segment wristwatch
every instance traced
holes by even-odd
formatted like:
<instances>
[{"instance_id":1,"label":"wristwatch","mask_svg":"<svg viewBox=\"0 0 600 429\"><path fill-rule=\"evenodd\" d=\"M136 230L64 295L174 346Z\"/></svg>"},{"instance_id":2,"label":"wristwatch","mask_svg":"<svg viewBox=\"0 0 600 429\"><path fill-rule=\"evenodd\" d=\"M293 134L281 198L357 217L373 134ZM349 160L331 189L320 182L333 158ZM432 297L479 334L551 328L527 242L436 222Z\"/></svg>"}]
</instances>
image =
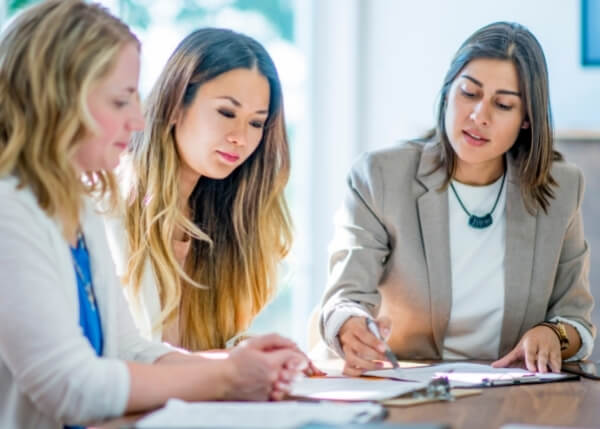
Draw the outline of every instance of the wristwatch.
<instances>
[{"instance_id":1,"label":"wristwatch","mask_svg":"<svg viewBox=\"0 0 600 429\"><path fill-rule=\"evenodd\" d=\"M545 326L553 330L559 339L561 351L566 350L569 346L569 340L567 332L564 324L560 322L554 322L544 321L535 326Z\"/></svg>"}]
</instances>

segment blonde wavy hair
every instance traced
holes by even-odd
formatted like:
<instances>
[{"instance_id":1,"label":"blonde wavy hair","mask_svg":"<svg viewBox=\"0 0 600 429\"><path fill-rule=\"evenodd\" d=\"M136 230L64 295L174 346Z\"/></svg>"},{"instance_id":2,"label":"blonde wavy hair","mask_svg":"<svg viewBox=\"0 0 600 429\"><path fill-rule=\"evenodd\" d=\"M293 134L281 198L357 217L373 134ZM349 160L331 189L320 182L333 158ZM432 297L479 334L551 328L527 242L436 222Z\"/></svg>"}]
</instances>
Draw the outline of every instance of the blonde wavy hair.
<instances>
[{"instance_id":1,"label":"blonde wavy hair","mask_svg":"<svg viewBox=\"0 0 600 429\"><path fill-rule=\"evenodd\" d=\"M272 297L276 289L278 263L289 251L291 244L291 223L284 195L290 169L289 149L285 128L281 87L275 66L265 49L256 41L244 35L228 30L207 28L196 31L185 38L173 53L149 96L145 106L145 129L134 137L127 170L130 174L126 220L127 239L130 251L125 281L133 296L139 296L144 265L149 260L156 278L161 305L161 318L154 328L178 318L180 345L191 350L199 350L224 347L227 341L247 328L252 319ZM227 178L218 181L203 176L196 185L188 201L192 219L187 219L179 206L179 160L174 137L174 122L179 112L191 104L198 89L202 84L230 70L255 67L270 83L269 111L262 139L254 153ZM172 246L173 235L176 228L181 228L191 237L192 243L183 268L177 263Z\"/></svg>"},{"instance_id":2,"label":"blonde wavy hair","mask_svg":"<svg viewBox=\"0 0 600 429\"><path fill-rule=\"evenodd\" d=\"M9 25L2 34L0 42L0 170L0 176L15 175L19 180L19 186L31 188L40 206L50 216L60 218L65 232L73 233L78 227L83 194L104 195L106 191L115 191L116 181L107 171L88 172L83 179L73 166L72 159L83 136L97 127L88 110L87 101L90 88L110 71L122 47L129 43L140 44L126 25L111 15L101 6L77 0L49 0L24 10Z\"/></svg>"}]
</instances>

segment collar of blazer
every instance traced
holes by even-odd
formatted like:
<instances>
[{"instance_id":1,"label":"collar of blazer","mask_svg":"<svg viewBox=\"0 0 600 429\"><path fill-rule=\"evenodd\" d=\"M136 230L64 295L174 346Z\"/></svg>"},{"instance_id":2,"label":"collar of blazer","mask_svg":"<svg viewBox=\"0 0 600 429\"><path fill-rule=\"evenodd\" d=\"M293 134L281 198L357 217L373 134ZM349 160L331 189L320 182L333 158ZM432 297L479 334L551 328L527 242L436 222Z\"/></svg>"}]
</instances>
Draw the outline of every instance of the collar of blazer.
<instances>
[{"instance_id":1,"label":"collar of blazer","mask_svg":"<svg viewBox=\"0 0 600 429\"><path fill-rule=\"evenodd\" d=\"M441 148L439 142L431 142L424 145L417 170L416 180L424 186L425 192L417 198L417 203L428 270L431 302L433 337L440 356L443 350L443 341L450 316L452 297L448 215L448 202L446 189L441 189L447 177L446 172L440 162ZM504 266L505 270L505 307L499 353L500 357L512 349L527 328L523 325L530 296L535 244L537 211L532 215L527 212L520 190L518 170L512 157L507 155L506 237Z\"/></svg>"}]
</instances>

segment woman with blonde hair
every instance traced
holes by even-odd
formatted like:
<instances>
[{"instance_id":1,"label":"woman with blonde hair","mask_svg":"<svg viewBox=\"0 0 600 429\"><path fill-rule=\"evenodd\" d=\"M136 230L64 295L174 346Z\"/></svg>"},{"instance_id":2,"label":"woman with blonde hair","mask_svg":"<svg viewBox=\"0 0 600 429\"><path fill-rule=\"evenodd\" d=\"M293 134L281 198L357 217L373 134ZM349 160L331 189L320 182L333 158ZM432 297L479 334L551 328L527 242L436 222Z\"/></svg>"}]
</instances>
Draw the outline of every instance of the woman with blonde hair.
<instances>
[{"instance_id":1,"label":"woman with blonde hair","mask_svg":"<svg viewBox=\"0 0 600 429\"><path fill-rule=\"evenodd\" d=\"M285 127L281 86L275 66L265 49L250 37L225 29L206 28L195 31L186 37L172 54L145 103L145 129L134 136L131 152L123 167L127 189L126 193L125 240L117 221L110 229L117 263L124 279L138 325L145 334L191 350L201 350L225 347L247 328L253 318L275 293L278 265L291 246L291 226L284 193L290 170L289 150Z\"/></svg>"},{"instance_id":2,"label":"woman with blonde hair","mask_svg":"<svg viewBox=\"0 0 600 429\"><path fill-rule=\"evenodd\" d=\"M49 0L23 11L5 30L0 41L0 232L0 397L0 427L57 428L159 407L171 396L192 401L203 400L280 398L289 381L306 362L303 355L293 350L294 343L274 335L251 339L220 358L187 354L142 338L136 330L116 277L103 227L93 200L117 195L111 172L134 131L144 127L137 96L140 44L127 26L97 5L78 0Z\"/></svg>"},{"instance_id":3,"label":"woman with blonde hair","mask_svg":"<svg viewBox=\"0 0 600 429\"><path fill-rule=\"evenodd\" d=\"M407 359L470 359L493 360L495 366L507 366L521 360L530 371L560 371L563 359L583 359L591 353L595 328L591 321L592 298L589 283L589 248L584 238L581 208L584 190L583 173L568 162L555 150L549 98L548 72L542 47L530 31L516 23L496 22L475 31L458 49L443 81L434 132L426 138L364 155L350 172L345 203L336 220L336 234L331 246L329 286L324 296L321 317L321 332L326 342L345 359L345 373L355 375L378 367L385 358L386 344L367 329L366 319L376 319L394 354Z\"/></svg>"}]
</instances>

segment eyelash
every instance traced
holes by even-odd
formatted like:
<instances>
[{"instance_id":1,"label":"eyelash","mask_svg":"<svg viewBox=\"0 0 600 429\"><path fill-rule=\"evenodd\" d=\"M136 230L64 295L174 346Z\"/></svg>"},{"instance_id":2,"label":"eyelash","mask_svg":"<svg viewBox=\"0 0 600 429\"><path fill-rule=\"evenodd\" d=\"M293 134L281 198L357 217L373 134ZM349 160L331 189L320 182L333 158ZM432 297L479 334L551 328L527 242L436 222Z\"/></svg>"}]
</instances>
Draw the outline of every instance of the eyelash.
<instances>
[{"instance_id":1,"label":"eyelash","mask_svg":"<svg viewBox=\"0 0 600 429\"><path fill-rule=\"evenodd\" d=\"M115 100L114 103L114 105L118 108L122 108L128 105L128 102L124 101Z\"/></svg>"},{"instance_id":2,"label":"eyelash","mask_svg":"<svg viewBox=\"0 0 600 429\"><path fill-rule=\"evenodd\" d=\"M496 103L498 107L502 110L509 111L512 109L512 106L506 105L500 103ZM476 95L468 92L463 89L459 90L461 91L462 95L468 98L472 98Z\"/></svg>"},{"instance_id":3,"label":"eyelash","mask_svg":"<svg viewBox=\"0 0 600 429\"><path fill-rule=\"evenodd\" d=\"M227 118L235 118L235 113L232 112L227 110L221 109L218 110L218 113ZM264 123L260 121L253 121L249 124L253 127L258 129L262 129L264 127Z\"/></svg>"}]
</instances>

